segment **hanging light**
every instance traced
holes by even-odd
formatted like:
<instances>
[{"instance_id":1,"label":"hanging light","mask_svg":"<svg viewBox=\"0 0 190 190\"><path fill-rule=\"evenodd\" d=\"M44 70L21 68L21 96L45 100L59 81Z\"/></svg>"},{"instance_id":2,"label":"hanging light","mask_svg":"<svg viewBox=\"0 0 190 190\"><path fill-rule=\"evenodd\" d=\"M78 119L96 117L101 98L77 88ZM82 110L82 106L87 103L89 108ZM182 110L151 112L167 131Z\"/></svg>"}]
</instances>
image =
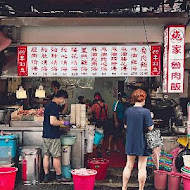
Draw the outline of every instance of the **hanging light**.
<instances>
[{"instance_id":1,"label":"hanging light","mask_svg":"<svg viewBox=\"0 0 190 190\"><path fill-rule=\"evenodd\" d=\"M19 99L26 99L27 97L26 90L24 90L24 89L21 85L18 90L16 92L16 98Z\"/></svg>"},{"instance_id":2,"label":"hanging light","mask_svg":"<svg viewBox=\"0 0 190 190\"><path fill-rule=\"evenodd\" d=\"M40 98L45 98L45 90L44 90L42 85L41 84L38 88L37 90L36 88L35 97Z\"/></svg>"}]
</instances>

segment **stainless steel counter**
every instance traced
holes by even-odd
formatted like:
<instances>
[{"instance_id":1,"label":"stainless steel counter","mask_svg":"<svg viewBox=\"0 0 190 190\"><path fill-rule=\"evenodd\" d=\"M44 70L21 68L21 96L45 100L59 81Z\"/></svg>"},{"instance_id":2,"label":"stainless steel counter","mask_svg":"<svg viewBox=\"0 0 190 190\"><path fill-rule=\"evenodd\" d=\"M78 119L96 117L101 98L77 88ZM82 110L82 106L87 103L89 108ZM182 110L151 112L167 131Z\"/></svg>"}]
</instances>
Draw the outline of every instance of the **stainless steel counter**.
<instances>
[{"instance_id":1,"label":"stainless steel counter","mask_svg":"<svg viewBox=\"0 0 190 190\"><path fill-rule=\"evenodd\" d=\"M19 142L20 146L37 146L43 148L43 141L42 136L43 126L41 122L33 123L35 122L25 121L13 121L10 123L10 127L7 125L0 125L0 132L1 130L8 133L10 133L17 134L19 137ZM71 134L77 136L77 138L76 142L72 147L72 154L71 159L72 167L75 168L80 168L84 167L84 163L85 145L85 129L75 129L71 128L69 134Z\"/></svg>"}]
</instances>

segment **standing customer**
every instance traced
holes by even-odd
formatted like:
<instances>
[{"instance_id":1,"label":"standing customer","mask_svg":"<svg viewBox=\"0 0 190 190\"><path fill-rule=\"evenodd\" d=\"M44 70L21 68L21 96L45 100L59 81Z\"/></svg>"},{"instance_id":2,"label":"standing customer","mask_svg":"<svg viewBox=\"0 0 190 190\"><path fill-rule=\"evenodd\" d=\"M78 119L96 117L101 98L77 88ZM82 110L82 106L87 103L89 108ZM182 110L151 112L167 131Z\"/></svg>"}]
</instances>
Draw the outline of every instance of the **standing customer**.
<instances>
[{"instance_id":1,"label":"standing customer","mask_svg":"<svg viewBox=\"0 0 190 190\"><path fill-rule=\"evenodd\" d=\"M124 131L124 115L126 108L126 106L129 107L128 103L127 105L127 100L128 98L126 93L124 92L119 92L118 95L118 100L114 102L113 107L113 114L114 126L112 127L110 127L110 133L108 141L108 149L106 150L106 154L109 155L110 155L111 149L111 144L113 139L114 149L113 147L114 151L119 152L121 151L118 148L118 142L121 137L124 142L125 137L123 133Z\"/></svg>"},{"instance_id":2,"label":"standing customer","mask_svg":"<svg viewBox=\"0 0 190 190\"><path fill-rule=\"evenodd\" d=\"M133 168L136 157L138 156L138 172L139 190L143 190L144 188L145 183L147 174L146 168L147 162L147 158L150 154L152 152L148 151L146 140L145 137L145 132L148 130L153 130L153 123L150 112L148 109L142 107L145 105L145 100L147 96L146 92L144 90L138 89L132 93L132 101L136 104L132 107L128 108L125 112L125 124L127 125L126 138L126 146L127 162L123 172L123 185L122 190L126 190L127 189L127 185Z\"/></svg>"},{"instance_id":3,"label":"standing customer","mask_svg":"<svg viewBox=\"0 0 190 190\"><path fill-rule=\"evenodd\" d=\"M49 160L51 155L53 158L53 165L55 169L56 173L56 180L59 182L69 181L68 180L62 177L61 170L61 151L60 128L59 130L60 125L66 125L70 124L66 121L61 121L57 118L59 118L59 105L61 105L68 97L67 91L61 90L57 92L52 100L46 104L44 113L43 132L43 138L44 154L43 165L45 174L44 181L45 182L49 182L50 178L49 173Z\"/></svg>"}]
</instances>

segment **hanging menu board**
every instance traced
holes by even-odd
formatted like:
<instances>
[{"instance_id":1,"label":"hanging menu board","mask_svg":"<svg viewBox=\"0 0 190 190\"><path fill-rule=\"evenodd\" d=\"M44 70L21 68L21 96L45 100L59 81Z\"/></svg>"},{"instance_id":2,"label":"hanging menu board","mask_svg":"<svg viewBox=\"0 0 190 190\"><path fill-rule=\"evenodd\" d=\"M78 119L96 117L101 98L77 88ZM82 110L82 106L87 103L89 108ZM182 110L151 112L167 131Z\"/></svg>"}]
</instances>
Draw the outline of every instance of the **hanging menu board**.
<instances>
[{"instance_id":1,"label":"hanging menu board","mask_svg":"<svg viewBox=\"0 0 190 190\"><path fill-rule=\"evenodd\" d=\"M101 45L87 46L74 45L70 46L18 46L18 76L29 76L34 77L38 76L45 77L89 77L91 76L96 77L137 76L141 77L152 76L156 76L160 75L161 50L161 46L141 45L133 45L128 46L116 45Z\"/></svg>"}]
</instances>

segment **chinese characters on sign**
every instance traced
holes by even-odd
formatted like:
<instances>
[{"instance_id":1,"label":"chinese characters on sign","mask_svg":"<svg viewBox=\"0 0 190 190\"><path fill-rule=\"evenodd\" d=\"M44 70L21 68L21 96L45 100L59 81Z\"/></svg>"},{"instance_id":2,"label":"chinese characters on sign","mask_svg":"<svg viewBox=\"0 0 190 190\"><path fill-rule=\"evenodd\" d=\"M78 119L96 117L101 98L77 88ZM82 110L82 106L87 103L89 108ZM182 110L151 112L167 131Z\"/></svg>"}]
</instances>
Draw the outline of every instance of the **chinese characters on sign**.
<instances>
[{"instance_id":1,"label":"chinese characters on sign","mask_svg":"<svg viewBox=\"0 0 190 190\"><path fill-rule=\"evenodd\" d=\"M18 76L28 76L28 72L27 61L27 46L20 46L22 47L18 47L17 50L18 53L17 57L17 61L18 65L17 63Z\"/></svg>"},{"instance_id":2,"label":"chinese characters on sign","mask_svg":"<svg viewBox=\"0 0 190 190\"><path fill-rule=\"evenodd\" d=\"M103 46L99 45L92 46L28 46L26 47L22 46L18 47L18 74L25 77L27 72L28 76L48 76L78 77L93 76L101 77L122 76L156 76L160 75L160 58L161 54L160 50L160 46L136 45L131 45L127 46L121 45L114 45L116 46L106 45ZM26 69L25 74L19 70L20 67L23 63L22 58L23 52L19 50L25 48L25 61Z\"/></svg>"},{"instance_id":3,"label":"chinese characters on sign","mask_svg":"<svg viewBox=\"0 0 190 190\"><path fill-rule=\"evenodd\" d=\"M184 89L183 85L184 81L184 72L185 42L185 27L183 26L170 26L166 28L164 36L165 37L164 54L164 63L163 67L164 75L163 80L164 78L163 88L164 92L173 93L183 93L183 89Z\"/></svg>"}]
</instances>

